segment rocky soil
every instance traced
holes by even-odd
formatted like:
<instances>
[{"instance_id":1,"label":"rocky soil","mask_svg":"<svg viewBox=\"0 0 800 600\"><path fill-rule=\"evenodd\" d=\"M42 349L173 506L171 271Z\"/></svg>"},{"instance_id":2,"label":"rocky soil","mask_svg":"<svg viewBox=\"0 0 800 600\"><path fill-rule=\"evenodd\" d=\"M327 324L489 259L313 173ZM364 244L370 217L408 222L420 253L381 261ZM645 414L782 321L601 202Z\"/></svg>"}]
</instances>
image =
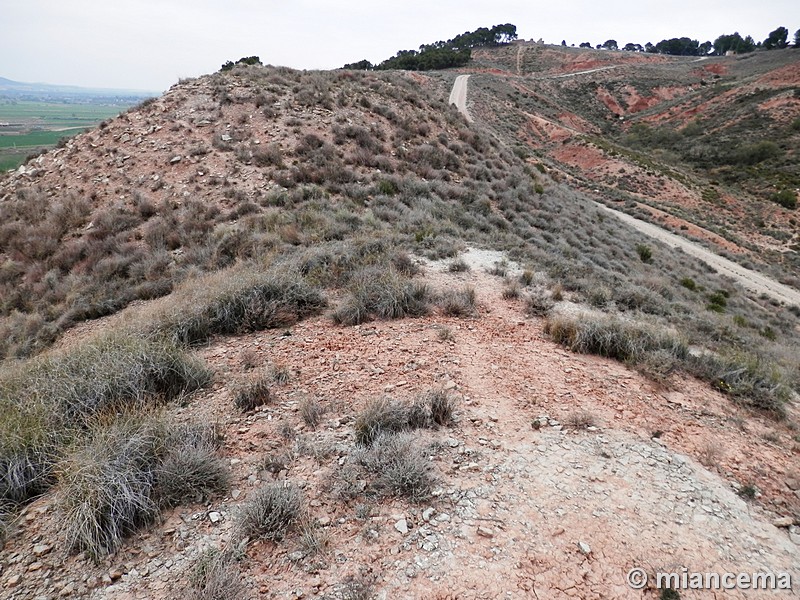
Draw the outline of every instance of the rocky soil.
<instances>
[{"instance_id":1,"label":"rocky soil","mask_svg":"<svg viewBox=\"0 0 800 600\"><path fill-rule=\"evenodd\" d=\"M796 571L800 554L800 471L794 431L741 409L700 382L677 379L659 387L617 362L567 352L547 339L540 319L526 317L522 300L502 297L503 279L487 273L503 256L472 250L462 257L473 266L469 272L451 274L443 263L426 265L427 277L436 288L474 286L481 307L478 316L465 319L438 316L342 327L321 316L290 328L219 340L197 351L218 373L214 384L174 410L179 417L219 422L226 434L223 450L235 477L230 494L207 505L184 506L164 514L160 522L133 535L119 552L95 565L85 557L60 555L48 496L32 503L22 514L0 555L0 594L4 599L55 598L135 599L184 597L196 559L207 547L233 548L233 527L241 505L264 481L289 480L301 485L310 512L322 534L318 553L311 552L298 531L278 543L255 540L241 546L238 567L253 598L353 598L353 580L370 583L378 598L657 598L655 590L633 591L625 581L629 569L714 572ZM418 504L397 500L344 500L340 493L344 470L354 449L353 418L369 399L382 396L406 399L432 388L445 388L459 400L454 426L417 433L433 461L437 482L431 498ZM232 388L248 371L273 364L289 372L288 382L275 388L276 402L242 416L232 405ZM325 409L320 426L312 431L298 414L301 401L315 397ZM724 597L774 598L775 592L739 592ZM681 591L681 598L715 598L707 592ZM739 493L747 486L757 497L747 501Z\"/></svg>"}]
</instances>

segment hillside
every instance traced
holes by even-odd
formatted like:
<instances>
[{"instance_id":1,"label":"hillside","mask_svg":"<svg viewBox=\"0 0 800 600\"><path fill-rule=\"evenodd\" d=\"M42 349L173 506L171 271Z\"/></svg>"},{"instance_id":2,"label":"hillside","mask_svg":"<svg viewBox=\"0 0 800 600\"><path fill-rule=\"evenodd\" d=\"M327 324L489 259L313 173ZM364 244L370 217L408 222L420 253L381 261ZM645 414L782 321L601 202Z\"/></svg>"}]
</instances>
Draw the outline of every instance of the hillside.
<instances>
[{"instance_id":1,"label":"hillside","mask_svg":"<svg viewBox=\"0 0 800 600\"><path fill-rule=\"evenodd\" d=\"M672 57L640 53L578 50L521 43L476 55L473 100L476 112L522 146L551 162L587 191L598 190L602 199L623 205L632 213L677 231L684 230L744 264L768 272L798 288L798 229L796 212L780 203L795 204L800 186L797 150L800 134L800 56L792 49L727 57Z\"/></svg>"},{"instance_id":2,"label":"hillside","mask_svg":"<svg viewBox=\"0 0 800 600\"><path fill-rule=\"evenodd\" d=\"M640 214L648 206L711 231L721 217L672 193L652 195L646 171L664 170L663 185L690 195L709 185L709 171L649 146L643 150L630 121L679 122L696 85L686 59L522 45L475 52L473 62L460 72L313 72L249 65L178 83L165 93L30 161L0 180L0 403L5 418L0 425L0 588L7 597L175 598L570 597L660 597L652 585L643 593L626 586L627 570L789 571L796 565L800 515L797 418L799 308L749 293L702 263L638 232L593 203L593 199ZM792 246L767 245L745 216L728 224L727 254L796 285ZM752 63L723 61L732 90L773 77L775 90L793 85L794 57L777 51ZM754 179L729 202L756 205L771 229L789 231L786 210L757 195L782 165L763 166L763 180ZM446 101L458 73L469 73L470 123ZM643 108L633 112L623 98L635 74ZM768 160L794 161L791 147Z\"/></svg>"}]
</instances>

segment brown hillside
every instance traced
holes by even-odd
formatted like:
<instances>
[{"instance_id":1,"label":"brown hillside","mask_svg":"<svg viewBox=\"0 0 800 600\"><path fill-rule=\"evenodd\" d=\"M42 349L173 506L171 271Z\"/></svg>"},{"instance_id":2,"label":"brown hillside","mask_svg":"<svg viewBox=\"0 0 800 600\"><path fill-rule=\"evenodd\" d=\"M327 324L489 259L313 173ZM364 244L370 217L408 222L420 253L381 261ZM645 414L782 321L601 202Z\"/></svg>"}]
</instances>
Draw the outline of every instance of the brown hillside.
<instances>
[{"instance_id":1,"label":"brown hillside","mask_svg":"<svg viewBox=\"0 0 800 600\"><path fill-rule=\"evenodd\" d=\"M762 59L694 64L662 57L513 45L479 53L469 71L470 124L446 101L456 73L314 72L248 65L177 84L162 96L73 139L0 180L0 596L4 598L327 598L659 598L653 583L641 592L626 584L627 571L791 572L796 566L800 541L800 442L797 417L799 308L750 293L698 260L632 229L589 200L641 202L653 216L754 262L758 238L743 229L747 244L714 229L695 187L707 174L657 150L633 150L628 119L649 119L693 98L689 81L705 73L765 79L774 70ZM761 94L756 100L767 109L786 95ZM643 191L652 187L673 200L657 203ZM556 75L606 67L595 74L554 79ZM720 183L720 198L745 202ZM795 64L779 51L776 68ZM769 254L762 269L780 268ZM630 77L647 73L648 87ZM626 111L622 121L608 107Z\"/></svg>"}]
</instances>

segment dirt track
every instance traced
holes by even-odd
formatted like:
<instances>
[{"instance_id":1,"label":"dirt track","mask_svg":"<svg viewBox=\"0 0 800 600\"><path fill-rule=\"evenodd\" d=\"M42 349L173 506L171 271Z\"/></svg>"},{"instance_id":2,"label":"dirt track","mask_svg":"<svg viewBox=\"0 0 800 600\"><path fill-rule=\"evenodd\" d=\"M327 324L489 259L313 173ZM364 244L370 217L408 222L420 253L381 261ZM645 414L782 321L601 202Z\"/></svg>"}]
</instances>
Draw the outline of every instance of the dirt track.
<instances>
[{"instance_id":1,"label":"dirt track","mask_svg":"<svg viewBox=\"0 0 800 600\"><path fill-rule=\"evenodd\" d=\"M467 82L469 78L469 75L461 75L456 78L450 95L449 104L454 104L465 117L471 123L473 120L466 107L467 91Z\"/></svg>"},{"instance_id":2,"label":"dirt track","mask_svg":"<svg viewBox=\"0 0 800 600\"><path fill-rule=\"evenodd\" d=\"M599 203L594 204L612 214L631 227L674 248L700 259L721 274L732 278L747 290L757 295L764 294L782 303L800 306L800 291L780 283L764 275L746 268L732 261L722 257L695 243L652 224L643 221ZM450 103L455 104L471 123L472 119L466 108L468 75L461 75L456 78L450 97ZM600 69L570 74L575 75L614 67L606 67Z\"/></svg>"},{"instance_id":3,"label":"dirt track","mask_svg":"<svg viewBox=\"0 0 800 600\"><path fill-rule=\"evenodd\" d=\"M748 269L732 261L718 255L697 244L672 233L668 232L657 226L640 220L599 203L594 203L600 208L615 215L619 219L641 232L674 248L680 250L701 260L723 275L731 277L747 290L756 294L766 294L779 301L790 305L794 304L800 306L800 291L793 289L759 273Z\"/></svg>"}]
</instances>

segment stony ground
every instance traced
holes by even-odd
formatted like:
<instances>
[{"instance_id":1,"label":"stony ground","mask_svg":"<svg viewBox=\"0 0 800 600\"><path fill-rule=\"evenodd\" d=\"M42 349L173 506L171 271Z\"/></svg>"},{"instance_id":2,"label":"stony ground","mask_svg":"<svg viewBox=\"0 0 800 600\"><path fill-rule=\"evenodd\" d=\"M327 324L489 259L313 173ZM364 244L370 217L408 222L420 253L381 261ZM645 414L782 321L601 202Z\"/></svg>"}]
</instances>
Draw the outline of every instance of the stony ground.
<instances>
[{"instance_id":1,"label":"stony ground","mask_svg":"<svg viewBox=\"0 0 800 600\"><path fill-rule=\"evenodd\" d=\"M799 514L797 449L788 430L743 411L697 382L683 380L659 389L620 363L567 352L548 341L539 320L525 317L521 300L501 298L502 279L486 272L501 256L473 250L464 256L473 267L468 273L448 273L442 265L428 265L428 277L436 287L474 285L481 305L479 316L467 320L438 317L339 328L323 317L301 323L291 329L220 340L199 352L219 372L215 384L177 413L221 423L226 431L225 453L236 479L230 495L205 506L182 507L164 515L161 523L134 535L120 552L95 566L82 556L63 557L54 549L49 497L30 505L0 556L3 598L85 597L111 599L182 598L195 560L207 547L231 547L237 509L264 480L287 479L302 485L310 511L324 535L320 553L310 553L297 533L278 544L255 541L246 546L239 566L254 596L281 598L347 598L352 578L372 582L380 598L656 598L655 591L634 591L625 584L628 569L713 572L792 571L798 564L800 532L787 526ZM352 418L368 399L383 395L404 399L433 387L445 387L460 399L455 426L419 435L430 451L438 479L432 498L418 505L401 501L343 502L337 494L342 469L354 447ZM246 416L233 410L230 390L250 365L278 364L289 371L289 381L277 390L278 402ZM300 401L312 395L327 409L319 429L311 431L297 414ZM761 497L746 502L735 491L752 482ZM280 457L285 468L266 470L266 457ZM711 596L687 591L683 598Z\"/></svg>"}]
</instances>

